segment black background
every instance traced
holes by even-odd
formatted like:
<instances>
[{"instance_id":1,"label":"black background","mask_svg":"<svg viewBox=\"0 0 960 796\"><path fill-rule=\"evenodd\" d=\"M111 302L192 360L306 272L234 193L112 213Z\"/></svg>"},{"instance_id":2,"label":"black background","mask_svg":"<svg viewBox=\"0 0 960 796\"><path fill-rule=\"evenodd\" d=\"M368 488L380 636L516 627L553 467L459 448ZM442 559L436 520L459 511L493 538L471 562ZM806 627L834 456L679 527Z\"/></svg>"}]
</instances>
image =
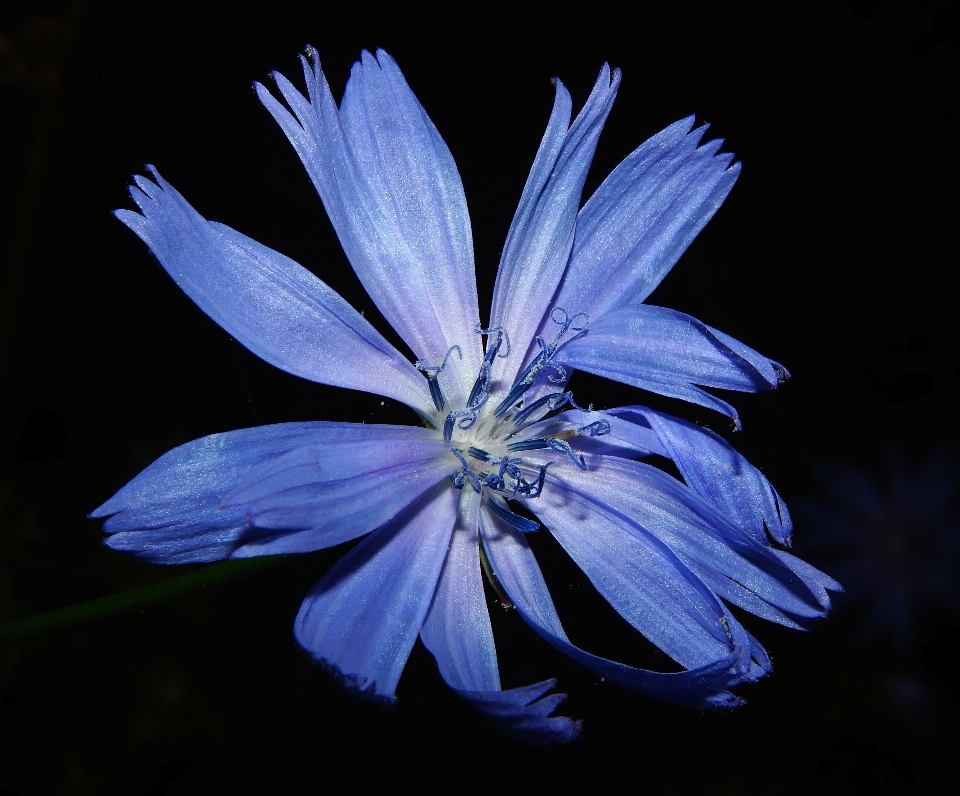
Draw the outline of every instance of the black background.
<instances>
[{"instance_id":1,"label":"black background","mask_svg":"<svg viewBox=\"0 0 960 796\"><path fill-rule=\"evenodd\" d=\"M0 14L10 78L0 88L0 233L7 291L0 425L0 621L8 621L171 578L183 572L142 564L102 547L99 524L83 518L158 455L180 442L218 431L290 420L413 421L403 406L298 380L257 360L193 306L110 210L131 205L124 186L145 162L154 163L203 215L228 224L310 268L389 333L351 271L296 154L250 88L276 68L298 82L297 52L313 43L337 97L362 47L390 51L452 150L465 185L475 238L481 317L486 317L502 243L552 104L551 76L563 78L579 108L604 60L623 69L624 82L597 151L586 194L637 144L680 117L696 112L744 163L743 174L723 207L650 300L692 314L785 364L794 376L776 393L725 396L742 412L742 434L708 411L651 397L649 403L721 431L771 478L788 501L818 494L808 474L817 461L846 461L870 470L892 444L910 461L957 439L957 140L960 76L955 4L943 2L673 3L485 4L335 2L87 2L5 2ZM564 749L528 749L500 736L444 686L427 651L415 648L391 711L360 703L341 693L296 645L290 629L301 599L343 550L300 556L198 593L11 644L0 651L0 794L145 794L337 792L370 787L446 792L469 785L487 792L611 790L655 794L799 793L931 793L957 775L956 631L950 615L927 615L909 652L851 644L858 616L843 610L808 635L749 621L774 657L775 673L742 691L751 704L732 714L705 714L654 702L612 687L547 648L511 614L493 610L505 687L554 676L571 696L563 712L585 720L581 741ZM537 538L536 548L571 636L593 651L662 666L603 604L549 538ZM604 407L647 400L638 391L577 375L577 399ZM37 199L24 205L24 186L36 177Z\"/></svg>"}]
</instances>

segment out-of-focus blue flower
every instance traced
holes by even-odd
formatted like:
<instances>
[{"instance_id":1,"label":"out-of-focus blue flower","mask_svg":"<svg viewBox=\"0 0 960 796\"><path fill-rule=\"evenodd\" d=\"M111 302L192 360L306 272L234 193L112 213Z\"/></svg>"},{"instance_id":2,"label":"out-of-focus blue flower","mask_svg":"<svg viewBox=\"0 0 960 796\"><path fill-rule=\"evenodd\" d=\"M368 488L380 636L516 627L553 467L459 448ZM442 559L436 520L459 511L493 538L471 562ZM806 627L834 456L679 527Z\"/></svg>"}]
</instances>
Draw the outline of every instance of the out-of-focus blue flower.
<instances>
[{"instance_id":1,"label":"out-of-focus blue flower","mask_svg":"<svg viewBox=\"0 0 960 796\"><path fill-rule=\"evenodd\" d=\"M792 523L769 481L719 437L685 421L637 405L604 412L580 408L563 386L578 368L719 410L737 420L733 408L700 387L753 391L775 388L784 369L736 340L684 314L642 303L717 209L738 176L739 166L687 118L668 127L629 155L581 209L581 190L599 135L621 80L605 65L583 109L571 123L571 96L558 80L554 107L503 250L488 329L479 323L470 224L460 179L449 151L389 54L363 52L338 109L312 49L303 61L308 97L274 74L285 107L261 84L255 89L307 167L351 264L376 305L418 358L413 365L344 300L305 268L229 228L201 217L155 170L130 189L141 213L119 210L116 216L140 236L184 291L230 334L268 362L312 381L380 394L411 406L425 425L395 426L323 422L290 423L216 434L169 451L91 515L106 518L109 546L161 564L319 550L368 534L308 594L295 623L297 640L352 690L389 702L417 635L434 655L445 681L505 731L531 742L571 741L580 723L551 715L564 695L545 696L555 681L502 691L482 574L540 636L593 671L624 686L689 705L736 706L730 687L768 672L769 657L727 609L727 602L792 628L824 614L834 581L770 543L788 544ZM513 511L519 504L541 520L619 614L680 665L675 674L641 670L590 654L567 638L526 537L540 524ZM638 459L652 454L673 460L687 484Z\"/></svg>"},{"instance_id":2,"label":"out-of-focus blue flower","mask_svg":"<svg viewBox=\"0 0 960 796\"><path fill-rule=\"evenodd\" d=\"M943 451L927 456L912 470L894 448L887 451L885 471L878 478L852 466L819 466L814 473L831 501L807 501L802 504L802 517L811 528L804 547L820 554L824 563L842 579L852 606L858 606L864 611L856 641L865 644L886 635L900 653L910 650L922 614L939 609L956 613L960 607L960 464L954 454Z\"/></svg>"}]
</instances>

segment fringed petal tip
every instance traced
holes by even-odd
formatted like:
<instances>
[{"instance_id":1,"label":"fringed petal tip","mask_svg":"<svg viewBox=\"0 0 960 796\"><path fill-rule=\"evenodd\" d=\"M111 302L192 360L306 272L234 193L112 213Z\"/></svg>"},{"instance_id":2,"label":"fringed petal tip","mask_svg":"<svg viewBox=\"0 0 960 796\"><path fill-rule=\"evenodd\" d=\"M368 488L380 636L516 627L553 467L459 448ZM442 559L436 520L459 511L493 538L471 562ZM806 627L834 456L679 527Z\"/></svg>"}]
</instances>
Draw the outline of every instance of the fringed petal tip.
<instances>
[{"instance_id":1,"label":"fringed petal tip","mask_svg":"<svg viewBox=\"0 0 960 796\"><path fill-rule=\"evenodd\" d=\"M503 733L524 743L537 746L564 744L570 743L579 737L582 721L563 716L550 716L567 697L566 693L543 696L557 684L554 678L539 683L504 691L456 691L460 696L468 701Z\"/></svg>"},{"instance_id":2,"label":"fringed petal tip","mask_svg":"<svg viewBox=\"0 0 960 796\"><path fill-rule=\"evenodd\" d=\"M375 680L362 675L344 673L337 665L322 657L312 656L314 662L327 672L342 689L351 696L360 700L377 704L386 707L393 707L398 701L395 695L378 694L376 690L377 684Z\"/></svg>"}]
</instances>

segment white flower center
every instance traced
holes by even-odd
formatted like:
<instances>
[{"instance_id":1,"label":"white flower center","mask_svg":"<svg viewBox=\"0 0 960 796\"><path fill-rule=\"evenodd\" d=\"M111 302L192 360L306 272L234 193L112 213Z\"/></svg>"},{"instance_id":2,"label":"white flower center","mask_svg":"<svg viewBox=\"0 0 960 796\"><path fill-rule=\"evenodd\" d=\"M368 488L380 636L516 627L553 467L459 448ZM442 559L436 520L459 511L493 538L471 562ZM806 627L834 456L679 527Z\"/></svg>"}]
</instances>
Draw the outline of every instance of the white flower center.
<instances>
[{"instance_id":1,"label":"white flower center","mask_svg":"<svg viewBox=\"0 0 960 796\"><path fill-rule=\"evenodd\" d=\"M547 469L553 462L537 463L526 461L518 453L546 448L566 456L578 467L585 468L583 458L575 455L569 441L581 435L595 436L609 432L609 423L600 420L579 428L567 428L555 433L531 436L520 433L527 427L567 404L579 409L570 392L557 391L528 403L523 399L541 370L552 369L558 374L547 378L560 386L568 379L563 366L550 360L568 329L578 333L585 331L589 320L583 312L570 316L562 308L554 308L550 317L562 328L548 345L541 336L536 338L541 351L517 378L506 397L494 409L487 406L490 390L490 371L495 358L509 355L509 341L503 329L477 330L488 337L488 344L480 370L465 406L458 408L449 407L439 384L439 375L447 365L452 353L462 354L458 346L452 347L438 366L428 366L419 360L415 365L427 376L436 411L434 422L450 445L451 454L459 461L460 468L451 478L457 489L468 485L481 495L486 490L499 493L504 498L536 498L541 494ZM580 325L574 323L582 317Z\"/></svg>"}]
</instances>

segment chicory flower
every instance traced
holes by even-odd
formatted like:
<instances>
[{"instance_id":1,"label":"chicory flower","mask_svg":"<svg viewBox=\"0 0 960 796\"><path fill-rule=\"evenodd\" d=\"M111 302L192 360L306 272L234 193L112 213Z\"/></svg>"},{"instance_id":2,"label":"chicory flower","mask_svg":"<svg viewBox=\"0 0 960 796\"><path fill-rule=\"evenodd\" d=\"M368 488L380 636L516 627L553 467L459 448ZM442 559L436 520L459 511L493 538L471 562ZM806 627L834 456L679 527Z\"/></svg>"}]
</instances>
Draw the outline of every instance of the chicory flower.
<instances>
[{"instance_id":1,"label":"chicory flower","mask_svg":"<svg viewBox=\"0 0 960 796\"><path fill-rule=\"evenodd\" d=\"M293 261L229 228L201 217L153 168L130 189L140 213L118 209L116 216L142 238L175 281L210 317L261 358L296 376L402 401L420 417L419 427L323 422L288 423L217 434L180 446L161 457L91 515L106 518L107 545L152 562L171 564L318 550L366 535L308 594L295 621L296 639L349 689L390 702L416 637L431 651L446 682L503 730L532 743L563 742L577 737L579 722L552 714L564 695L545 696L555 681L502 690L483 582L485 578L540 636L593 671L615 682L664 699L697 706L730 707L740 702L728 689L770 670L767 653L728 610L728 603L793 628L825 613L835 582L785 551L792 528L787 510L767 479L713 432L639 405L600 412L579 406L565 385L576 368L715 409L738 421L734 408L701 388L756 391L775 387L785 372L777 363L690 316L643 303L729 193L740 168L687 117L635 149L581 208L583 182L622 76L604 66L584 107L571 123L571 96L558 79L552 112L503 249L488 328L480 325L469 220L462 185L451 154L389 55L362 53L338 109L312 48L302 60L308 95L274 74L284 105L259 83L255 91L293 145L316 187L348 258L371 298L417 358L413 364L320 279ZM538 517L621 616L680 665L679 672L657 674L598 657L576 646L566 635L525 535L539 528ZM640 460L651 455L673 460L686 484Z\"/></svg>"}]
</instances>

